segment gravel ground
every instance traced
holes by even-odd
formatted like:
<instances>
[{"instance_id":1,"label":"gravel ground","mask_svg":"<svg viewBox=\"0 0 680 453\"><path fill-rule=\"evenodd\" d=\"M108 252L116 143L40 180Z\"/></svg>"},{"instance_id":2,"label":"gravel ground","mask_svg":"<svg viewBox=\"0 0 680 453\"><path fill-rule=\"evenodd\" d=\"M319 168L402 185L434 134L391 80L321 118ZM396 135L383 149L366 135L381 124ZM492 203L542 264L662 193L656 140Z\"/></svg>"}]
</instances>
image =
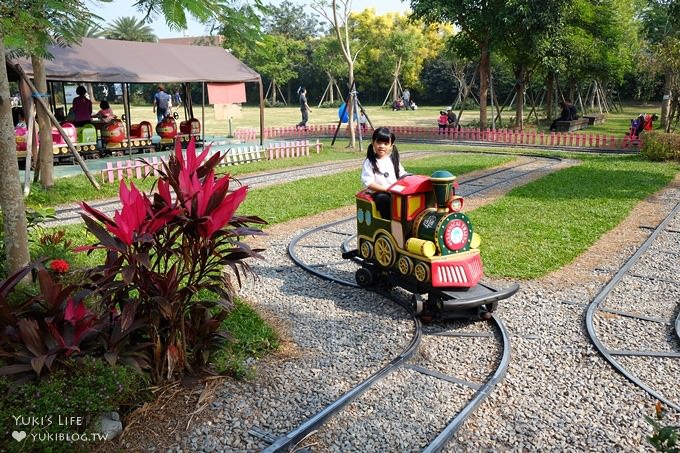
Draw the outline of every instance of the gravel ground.
<instances>
[{"instance_id":1,"label":"gravel ground","mask_svg":"<svg viewBox=\"0 0 680 453\"><path fill-rule=\"evenodd\" d=\"M680 184L676 184L639 205L624 222L573 263L541 280L521 282L520 292L500 305L497 313L511 333L512 357L507 375L458 432L445 451L651 451L645 438L652 430L643 417L653 413L654 400L615 371L589 343L584 321L588 304L650 232L639 227L660 221L680 199ZM403 309L375 294L326 282L295 268L286 254L287 243L300 230L352 214L350 207L272 229L265 260L254 265L260 279L248 281L241 293L278 326L287 343L284 353L256 364L258 378L248 382L224 381L209 409L191 429L163 448L169 451L259 451L269 444L247 432L254 425L275 436L285 434L390 360L409 343L414 328ZM361 397L306 441L314 452L419 451L472 394L468 387L427 378L407 368L387 376L374 391ZM428 336L411 363L428 366L461 379L480 383L493 369L499 350L483 338L445 339ZM632 312L627 299L641 300L638 312L666 318L670 309L677 311L678 289L668 282L654 283L632 279L625 282L605 301L608 307ZM680 385L680 359L632 358L629 365L677 402ZM626 348L658 347L663 337L669 340L663 348L678 351L677 341L664 330L653 335L640 322L615 318L620 327L631 330ZM667 269L660 263L677 262L677 256L658 252L635 267L636 272L645 275ZM599 315L597 326L614 348L624 345L626 337L609 322L612 317ZM467 331L490 332L486 323L451 323L451 327ZM661 238L659 248L678 251L679 235ZM677 413L667 421L678 423Z\"/></svg>"}]
</instances>

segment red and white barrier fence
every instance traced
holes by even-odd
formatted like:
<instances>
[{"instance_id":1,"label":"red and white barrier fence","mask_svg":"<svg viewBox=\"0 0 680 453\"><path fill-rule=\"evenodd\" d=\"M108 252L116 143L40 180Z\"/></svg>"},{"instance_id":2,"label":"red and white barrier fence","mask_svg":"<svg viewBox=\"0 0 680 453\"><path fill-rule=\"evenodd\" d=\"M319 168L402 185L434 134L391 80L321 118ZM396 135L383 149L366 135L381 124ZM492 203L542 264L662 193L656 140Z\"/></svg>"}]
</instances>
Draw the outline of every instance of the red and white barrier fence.
<instances>
[{"instance_id":1,"label":"red and white barrier fence","mask_svg":"<svg viewBox=\"0 0 680 453\"><path fill-rule=\"evenodd\" d=\"M454 141L481 141L502 144L547 146L558 147L589 147L615 149L622 149L635 148L642 145L638 137L618 137L611 135L582 132L553 132L519 131L508 129L501 129L481 131L477 128L454 128L440 129L436 127L402 126L387 126L400 138L431 139L442 139ZM331 137L335 135L337 128L337 124L311 125L305 128L297 128L293 126L264 128L264 138ZM237 139L246 140L256 140L258 136L258 131L254 129L243 129L236 132ZM347 126L343 126L338 131L339 136L344 137L348 136ZM370 137L372 130L368 129L362 133L366 138Z\"/></svg>"},{"instance_id":2,"label":"red and white barrier fence","mask_svg":"<svg viewBox=\"0 0 680 453\"><path fill-rule=\"evenodd\" d=\"M102 181L111 183L125 179L129 179L133 178L140 179L149 175L158 176L158 170L162 167L163 158L153 157L151 159L142 161L139 160L135 161L126 160L128 161L107 162L106 169L102 170Z\"/></svg>"}]
</instances>

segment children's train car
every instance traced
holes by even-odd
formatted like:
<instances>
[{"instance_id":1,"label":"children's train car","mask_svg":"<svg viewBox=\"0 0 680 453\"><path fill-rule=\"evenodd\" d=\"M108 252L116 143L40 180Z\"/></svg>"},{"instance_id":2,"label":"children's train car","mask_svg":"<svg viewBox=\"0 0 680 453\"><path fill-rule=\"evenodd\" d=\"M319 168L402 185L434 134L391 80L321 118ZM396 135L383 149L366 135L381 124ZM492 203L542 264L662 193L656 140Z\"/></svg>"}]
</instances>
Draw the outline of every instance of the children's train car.
<instances>
[{"instance_id":1,"label":"children's train car","mask_svg":"<svg viewBox=\"0 0 680 453\"><path fill-rule=\"evenodd\" d=\"M94 158L127 152L128 146L134 153L156 151L159 147L153 142L153 128L150 122L146 121L131 125L130 134L126 132L125 124L118 118L104 124L86 124L81 127L76 127L71 123L65 122L60 125L79 154L86 158ZM185 133L178 135L174 119L170 119L159 132L161 139L172 145L176 139L181 141L183 145L192 138L200 137L200 123L197 119L193 118L185 124ZM72 162L72 157L65 139L56 128L52 127L53 153L55 162ZM24 126L15 127L17 157L22 163L26 156L27 130ZM36 147L38 142L38 136L36 133L35 137Z\"/></svg>"},{"instance_id":2,"label":"children's train car","mask_svg":"<svg viewBox=\"0 0 680 453\"><path fill-rule=\"evenodd\" d=\"M391 195L391 212L389 218L382 218L370 192L364 190L356 194L357 212L357 250L346 252L342 257L358 260L362 266L356 273L357 283L363 287L400 286L412 292L415 312L424 316L442 319L455 318L489 318L496 307L498 301L512 296L519 288L516 284L501 290L482 282L484 273L479 248L481 240L468 217L462 213L463 198L455 194L455 176L449 172L440 170L429 176L409 175L399 180L388 189ZM426 293L427 299L421 298Z\"/></svg>"}]
</instances>

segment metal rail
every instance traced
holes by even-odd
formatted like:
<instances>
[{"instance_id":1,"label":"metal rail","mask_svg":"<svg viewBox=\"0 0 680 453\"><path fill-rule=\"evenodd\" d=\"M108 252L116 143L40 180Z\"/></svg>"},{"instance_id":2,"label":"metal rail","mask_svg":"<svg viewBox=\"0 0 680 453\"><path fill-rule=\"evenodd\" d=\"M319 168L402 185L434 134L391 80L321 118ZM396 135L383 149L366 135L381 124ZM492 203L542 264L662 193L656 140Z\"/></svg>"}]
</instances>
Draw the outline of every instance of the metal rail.
<instances>
[{"instance_id":1,"label":"metal rail","mask_svg":"<svg viewBox=\"0 0 680 453\"><path fill-rule=\"evenodd\" d=\"M629 371L615 358L613 353L606 347L598 337L594 325L594 317L595 313L609 294L628 272L630 269L647 250L671 221L680 211L680 202L675 207L666 217L654 230L647 239L640 247L624 264L596 296L589 306L586 315L586 325L591 341L603 357L617 370L630 381L647 392L652 396L666 405L680 411L680 405L668 399L655 390L650 387L639 379ZM678 324L680 321L676 318L676 334L678 331Z\"/></svg>"},{"instance_id":2,"label":"metal rail","mask_svg":"<svg viewBox=\"0 0 680 453\"><path fill-rule=\"evenodd\" d=\"M510 341L507 329L499 318L493 315L490 321L494 323L500 334L500 340L502 344L502 357L498 366L491 377L483 384L479 386L460 383L462 385L467 385L475 390L475 394L455 417L449 421L446 426L425 449L426 452L439 452L455 434L465 421L490 394L497 383L501 381L507 372L511 355ZM388 366L381 370L311 418L302 425L284 436L278 438L268 448L262 451L269 453L283 451L294 445L323 424L326 420L339 411L358 396L366 391L376 382L391 372L404 365L406 361L414 352L409 348L398 357L392 360ZM324 266L317 265L313 266L307 265L298 254L296 250L300 241L304 238L315 233L333 228L340 224L354 220L353 216L302 232L292 239L288 248L289 255L296 264L312 274L324 279L353 287L359 287L354 281L343 280L323 272ZM416 369L417 371L447 382L454 382L454 378L447 376ZM341 249L346 250L354 234L342 242ZM422 335L421 326L418 321L417 328L418 344ZM410 315L414 316L411 308L407 307ZM387 297L391 296L387 293L380 293ZM390 298L403 305L398 299Z\"/></svg>"}]
</instances>

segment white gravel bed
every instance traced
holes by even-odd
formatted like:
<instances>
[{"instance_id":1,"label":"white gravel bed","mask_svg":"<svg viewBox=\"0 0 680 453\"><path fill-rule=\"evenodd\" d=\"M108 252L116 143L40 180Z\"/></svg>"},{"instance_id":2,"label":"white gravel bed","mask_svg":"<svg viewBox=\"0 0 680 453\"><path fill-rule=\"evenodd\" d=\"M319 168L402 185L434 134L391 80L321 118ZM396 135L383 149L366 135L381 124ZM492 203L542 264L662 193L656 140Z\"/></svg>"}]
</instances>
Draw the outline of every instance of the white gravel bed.
<instances>
[{"instance_id":1,"label":"white gravel bed","mask_svg":"<svg viewBox=\"0 0 680 453\"><path fill-rule=\"evenodd\" d=\"M680 299L680 283L674 284L653 279L647 279L636 277L624 276L603 302L602 307L650 317L665 319L669 321L674 321Z\"/></svg>"},{"instance_id":2,"label":"white gravel bed","mask_svg":"<svg viewBox=\"0 0 680 453\"><path fill-rule=\"evenodd\" d=\"M509 300L500 302L497 312L511 334L512 357L506 377L471 416L444 451L454 452L505 451L607 452L652 451L646 439L652 429L643 416L653 414L655 400L621 375L592 347L584 324L588 305L634 249L629 245L607 255L598 269L582 271L584 281L559 287L552 283L537 281L521 282L521 290ZM296 268L286 254L289 237L274 241L265 253L268 261L253 263L260 279L247 281L241 294L277 322L291 340L290 351L257 364L257 377L252 383L226 382L206 419L181 441L183 451L260 451L268 444L247 433L252 425L278 436L289 432L352 386L384 365L408 344L414 329L403 309L376 294L327 282ZM308 441L316 443L310 447L314 452L416 451L432 439L471 394L473 390L405 369L394 373L339 414ZM493 338L458 338L426 336L414 363L473 381L489 372L500 353ZM630 311L629 301L635 297L637 310L654 317L673 309L667 302L678 294L674 285L628 279L607 298L606 306ZM680 359L619 358L674 398L680 398ZM645 343L650 337L641 322L617 317L614 325L607 316L606 339L638 347L659 345ZM678 260L669 254L658 253L636 266L636 273L655 272L668 268L662 261ZM450 322L451 330L489 332L487 323ZM664 234L658 247L680 253L676 235ZM679 423L678 414L671 413L667 423ZM666 342L667 348L677 347L677 342ZM337 253L328 248L314 253ZM667 329L659 336L668 338Z\"/></svg>"},{"instance_id":3,"label":"white gravel bed","mask_svg":"<svg viewBox=\"0 0 680 453\"><path fill-rule=\"evenodd\" d=\"M680 374L680 359L676 358L627 357L617 357L618 361L632 373L642 381L676 404L680 404L680 386L676 377Z\"/></svg>"},{"instance_id":4,"label":"white gravel bed","mask_svg":"<svg viewBox=\"0 0 680 453\"><path fill-rule=\"evenodd\" d=\"M251 426L255 425L276 436L283 435L293 429L355 385L385 365L408 345L413 335L414 325L402 308L374 293L342 286L320 279L302 271L291 263L286 253L287 241L274 243L265 253L266 261L255 261L252 266L258 277L246 279L241 294L284 326L297 350L293 357L259 365L257 381L247 384L250 396L244 399L243 389L235 393L227 386L213 404L213 421L196 427L191 435L183 441L183 447L191 451L257 451L268 445L247 433ZM223 421L228 413L232 417L240 413L251 414L237 427L230 421L230 429L225 429Z\"/></svg>"},{"instance_id":5,"label":"white gravel bed","mask_svg":"<svg viewBox=\"0 0 680 453\"><path fill-rule=\"evenodd\" d=\"M500 338L425 336L422 341L417 356L408 362L467 382L482 385L495 371L501 359Z\"/></svg>"},{"instance_id":6,"label":"white gravel bed","mask_svg":"<svg viewBox=\"0 0 680 453\"><path fill-rule=\"evenodd\" d=\"M680 234L671 234L669 233L659 238L658 245L660 249L672 254L676 254L680 255ZM667 258L659 258L662 259L669 259Z\"/></svg>"},{"instance_id":7,"label":"white gravel bed","mask_svg":"<svg viewBox=\"0 0 680 453\"><path fill-rule=\"evenodd\" d=\"M680 260L674 260L664 259L658 254L646 253L631 267L630 272L641 276L661 278L680 284Z\"/></svg>"},{"instance_id":8,"label":"white gravel bed","mask_svg":"<svg viewBox=\"0 0 680 453\"><path fill-rule=\"evenodd\" d=\"M678 344L674 336L674 326L665 325L655 322L620 316L604 312L598 312L593 319L597 336L607 349L614 350L647 351L669 352L678 350Z\"/></svg>"},{"instance_id":9,"label":"white gravel bed","mask_svg":"<svg viewBox=\"0 0 680 453\"><path fill-rule=\"evenodd\" d=\"M385 452L420 452L447 424L464 406L473 395L474 391L466 387L454 384L408 369L402 369L392 373L350 405L347 410L337 416L317 433L315 439L319 444L319 448L313 451L335 451L344 452L355 451L380 453Z\"/></svg>"},{"instance_id":10,"label":"white gravel bed","mask_svg":"<svg viewBox=\"0 0 680 453\"><path fill-rule=\"evenodd\" d=\"M448 447L448 451L646 451L645 437L651 430L644 420L644 415L651 414L654 402L645 393L626 381L605 362L589 343L583 322L588 294L579 290L556 295L536 282L525 282L521 291L512 298L519 303L500 307L499 312L512 334L512 360L506 377L481 407L476 411L458 434L456 442ZM565 296L584 305L567 305L560 302Z\"/></svg>"}]
</instances>

